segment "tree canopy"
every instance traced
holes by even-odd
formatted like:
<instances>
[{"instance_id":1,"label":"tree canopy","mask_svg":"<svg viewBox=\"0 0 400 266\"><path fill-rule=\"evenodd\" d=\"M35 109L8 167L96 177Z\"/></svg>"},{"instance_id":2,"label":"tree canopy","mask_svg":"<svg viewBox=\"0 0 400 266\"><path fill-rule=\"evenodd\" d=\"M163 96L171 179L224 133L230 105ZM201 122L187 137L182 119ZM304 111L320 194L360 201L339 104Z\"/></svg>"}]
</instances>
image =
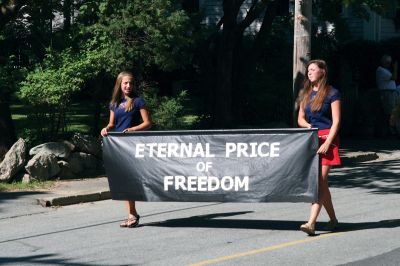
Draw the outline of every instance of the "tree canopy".
<instances>
[{"instance_id":1,"label":"tree canopy","mask_svg":"<svg viewBox=\"0 0 400 266\"><path fill-rule=\"evenodd\" d=\"M189 50L192 43L190 36L191 27L189 17L180 7L180 1L161 0L145 2L141 1L103 1L52 1L52 6L46 6L48 15L36 14L43 11L45 6L40 4L22 5L15 19L8 21L7 27L11 29L21 28L25 33L16 36L5 34L4 45L11 43L15 37L20 49L28 46L34 48L29 52L18 53L20 57L26 58L19 67L25 70L26 76L20 84L19 97L37 108L38 113L36 118L44 128L50 117L52 122L48 129L56 133L63 129L66 110L73 94L83 89L88 83L97 94L105 93L112 86L105 88L103 82L105 76L113 78L122 70L132 70L135 74L137 83L144 81L149 81L149 73L155 69L163 71L170 71L184 67L190 60ZM65 19L59 26L55 25L56 20ZM65 10L76 16L65 16ZM65 22L66 17L74 23ZM64 16L59 15L64 11ZM23 44L19 45L20 40Z\"/></svg>"},{"instance_id":2,"label":"tree canopy","mask_svg":"<svg viewBox=\"0 0 400 266\"><path fill-rule=\"evenodd\" d=\"M288 0L221 0L222 18L214 25L205 25L201 20L202 12L191 13L184 9L185 0L96 0L31 0L0 0L0 101L7 110L11 96L15 94L27 104L37 107L37 119L44 124L50 118L49 131L63 131L68 106L73 96L87 90L97 107L97 120L99 110L109 98L113 80L118 72L125 70L133 71L138 85L143 84L142 89L151 88L146 93L157 110L161 123L166 124L170 117L182 110L183 94L172 100L164 90L162 97L158 96L157 88L160 77L181 79L190 78L196 81L207 97L197 105L204 106L202 113L208 127L221 128L240 126L253 123L257 120L282 120L283 116L273 117L268 112L259 117L265 107L265 98L274 103L288 96L285 87L291 92L291 54L287 52L292 36L293 17L288 11ZM368 8L383 15L399 6L399 0L313 0L315 24L323 25L327 21L334 23L337 28L333 41L346 37L338 31L345 27L345 21L338 15L343 5L351 6L354 13L368 20ZM260 21L260 29L249 33L249 26L256 20ZM291 116L290 99L280 112ZM5 117L6 112L1 112L0 120L11 128L10 119ZM320 41L325 38L323 32L314 35ZM274 88L265 90L265 84L273 84ZM240 9L245 2L248 6L246 12ZM180 103L172 103L179 99Z\"/></svg>"}]
</instances>

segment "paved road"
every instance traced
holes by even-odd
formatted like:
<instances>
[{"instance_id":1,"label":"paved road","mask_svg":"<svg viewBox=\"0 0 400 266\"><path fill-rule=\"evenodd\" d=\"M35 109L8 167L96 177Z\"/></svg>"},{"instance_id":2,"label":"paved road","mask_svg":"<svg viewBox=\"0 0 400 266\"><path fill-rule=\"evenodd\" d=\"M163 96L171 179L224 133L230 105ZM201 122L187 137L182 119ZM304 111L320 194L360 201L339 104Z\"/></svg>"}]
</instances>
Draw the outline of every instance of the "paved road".
<instances>
[{"instance_id":1,"label":"paved road","mask_svg":"<svg viewBox=\"0 0 400 266\"><path fill-rule=\"evenodd\" d=\"M31 213L17 212L13 215L4 214L2 207L5 201L28 198L32 196L22 194L0 201L0 265L294 265L400 265L400 160L389 157L384 160L372 161L335 169L331 175L332 195L341 226L340 232L330 233L321 230L327 218L325 211L321 213L320 222L317 228L319 235L315 237L309 237L298 230L299 225L307 219L310 204L302 203L259 203L253 204L223 203L151 203L139 202L138 208L142 217L141 226L134 229L122 229L117 226L125 212L122 202L108 200L54 208L45 208L33 204Z\"/></svg>"}]
</instances>

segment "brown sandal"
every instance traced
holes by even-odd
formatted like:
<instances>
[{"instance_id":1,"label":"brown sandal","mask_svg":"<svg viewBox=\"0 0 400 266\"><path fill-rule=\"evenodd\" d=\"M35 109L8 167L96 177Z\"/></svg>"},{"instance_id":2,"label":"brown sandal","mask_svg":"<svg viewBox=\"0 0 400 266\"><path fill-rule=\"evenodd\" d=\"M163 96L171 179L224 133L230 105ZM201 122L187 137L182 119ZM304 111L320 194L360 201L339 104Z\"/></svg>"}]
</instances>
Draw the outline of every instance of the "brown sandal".
<instances>
[{"instance_id":1,"label":"brown sandal","mask_svg":"<svg viewBox=\"0 0 400 266\"><path fill-rule=\"evenodd\" d=\"M315 234L315 226L308 223L307 223L300 225L300 230L306 233L311 236L314 236Z\"/></svg>"},{"instance_id":2,"label":"brown sandal","mask_svg":"<svg viewBox=\"0 0 400 266\"><path fill-rule=\"evenodd\" d=\"M137 215L131 218L129 218L123 221L120 225L120 227L124 227L131 228L135 227L139 225L139 221L140 217L141 216Z\"/></svg>"}]
</instances>

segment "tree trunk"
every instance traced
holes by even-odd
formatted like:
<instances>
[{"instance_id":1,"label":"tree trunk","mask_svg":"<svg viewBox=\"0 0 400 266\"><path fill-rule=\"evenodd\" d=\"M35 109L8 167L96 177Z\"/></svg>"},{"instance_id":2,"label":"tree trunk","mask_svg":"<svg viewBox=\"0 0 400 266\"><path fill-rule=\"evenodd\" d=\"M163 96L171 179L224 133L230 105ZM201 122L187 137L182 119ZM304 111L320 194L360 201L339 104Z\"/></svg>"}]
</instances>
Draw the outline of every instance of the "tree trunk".
<instances>
[{"instance_id":1,"label":"tree trunk","mask_svg":"<svg viewBox=\"0 0 400 266\"><path fill-rule=\"evenodd\" d=\"M219 51L217 65L218 63L217 74L217 82L215 92L214 119L215 126L220 127L231 127L233 120L231 106L232 108L232 71L234 48L234 39L233 32L229 32L225 31L223 34Z\"/></svg>"},{"instance_id":2,"label":"tree trunk","mask_svg":"<svg viewBox=\"0 0 400 266\"><path fill-rule=\"evenodd\" d=\"M90 133L94 136L99 136L100 130L104 125L100 125L101 114L104 110L104 102L108 101L109 92L107 84L106 73L102 71L97 75L95 79L90 82L89 85L93 102L93 118Z\"/></svg>"},{"instance_id":3,"label":"tree trunk","mask_svg":"<svg viewBox=\"0 0 400 266\"><path fill-rule=\"evenodd\" d=\"M64 0L63 5L63 11L64 23L63 27L64 31L68 32L70 30L71 22L71 9L72 11L71 4L71 0Z\"/></svg>"},{"instance_id":4,"label":"tree trunk","mask_svg":"<svg viewBox=\"0 0 400 266\"><path fill-rule=\"evenodd\" d=\"M266 7L262 24L258 33L257 34L251 49L244 55L242 49L237 49L236 55L237 61L234 66L236 70L235 71L233 86L233 102L234 106L238 106L242 107L245 106L246 98L242 91L246 87L246 83L248 79L255 70L257 61L264 47L266 40L269 35L271 31L273 21L277 14L277 9L281 2L286 0L271 1ZM244 110L241 108L235 108L235 116L240 123L246 122L243 113Z\"/></svg>"},{"instance_id":5,"label":"tree trunk","mask_svg":"<svg viewBox=\"0 0 400 266\"><path fill-rule=\"evenodd\" d=\"M15 143L16 139L15 131L13 122L11 116L10 108L9 103L0 99L0 161L6 153L13 144Z\"/></svg>"},{"instance_id":6,"label":"tree trunk","mask_svg":"<svg viewBox=\"0 0 400 266\"><path fill-rule=\"evenodd\" d=\"M311 57L311 40L312 6L312 0L295 0L294 28L294 37L293 60L293 101L294 105L293 112L293 126L297 127L297 117L298 107L296 101L298 93L302 86L304 80L306 69L307 64Z\"/></svg>"},{"instance_id":7,"label":"tree trunk","mask_svg":"<svg viewBox=\"0 0 400 266\"><path fill-rule=\"evenodd\" d=\"M225 128L229 128L233 126L232 105L232 89L233 67L234 51L237 40L236 18L240 6L243 1L224 0L223 5L224 14L222 20L223 28L219 48L217 63L216 80L215 99L213 116L214 120L214 127Z\"/></svg>"}]
</instances>

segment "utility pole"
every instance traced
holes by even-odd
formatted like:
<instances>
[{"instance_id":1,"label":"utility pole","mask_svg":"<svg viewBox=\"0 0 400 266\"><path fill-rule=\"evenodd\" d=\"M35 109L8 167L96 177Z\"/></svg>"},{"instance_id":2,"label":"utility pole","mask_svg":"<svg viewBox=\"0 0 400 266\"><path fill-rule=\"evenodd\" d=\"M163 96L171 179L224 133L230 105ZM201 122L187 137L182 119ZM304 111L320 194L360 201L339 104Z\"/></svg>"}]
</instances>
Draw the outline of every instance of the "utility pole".
<instances>
[{"instance_id":1,"label":"utility pole","mask_svg":"<svg viewBox=\"0 0 400 266\"><path fill-rule=\"evenodd\" d=\"M297 128L297 117L298 107L296 103L296 100L298 93L302 86L304 79L306 70L306 66L308 62L311 58L311 33L312 11L312 0L295 0L294 25L294 36L293 59L293 126Z\"/></svg>"}]
</instances>

